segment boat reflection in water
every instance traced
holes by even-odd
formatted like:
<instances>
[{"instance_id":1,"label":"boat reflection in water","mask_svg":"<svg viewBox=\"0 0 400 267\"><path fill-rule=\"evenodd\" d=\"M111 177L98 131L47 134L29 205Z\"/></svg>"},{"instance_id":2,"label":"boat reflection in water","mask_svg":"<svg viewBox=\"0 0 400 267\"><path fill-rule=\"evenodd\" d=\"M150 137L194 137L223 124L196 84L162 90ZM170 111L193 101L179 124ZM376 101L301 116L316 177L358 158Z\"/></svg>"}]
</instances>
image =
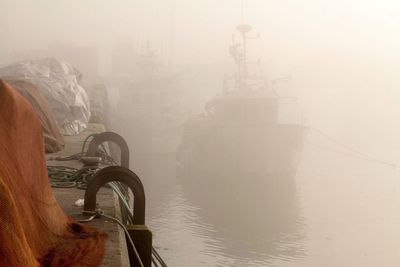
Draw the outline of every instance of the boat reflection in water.
<instances>
[{"instance_id":1,"label":"boat reflection in water","mask_svg":"<svg viewBox=\"0 0 400 267\"><path fill-rule=\"evenodd\" d=\"M296 248L290 247L291 239L301 238L301 230L299 226L299 211L296 193L295 173L302 153L304 128L301 124L299 116L293 116L293 120L286 118L283 123L282 114L289 114L283 110L282 102L288 99L281 98L265 79L257 75L249 73L246 58L246 46L247 34L252 28L248 25L239 25L237 29L242 37L242 44L233 43L230 50L237 66L237 71L233 77L225 81L223 93L206 104L204 114L189 119L184 123L182 139L177 152L177 174L189 199L202 209L198 212L204 214L203 218L214 225L226 244L226 248L236 255L237 251L266 255L286 254L294 255ZM284 249L278 245L280 243L288 244Z\"/></svg>"}]
</instances>

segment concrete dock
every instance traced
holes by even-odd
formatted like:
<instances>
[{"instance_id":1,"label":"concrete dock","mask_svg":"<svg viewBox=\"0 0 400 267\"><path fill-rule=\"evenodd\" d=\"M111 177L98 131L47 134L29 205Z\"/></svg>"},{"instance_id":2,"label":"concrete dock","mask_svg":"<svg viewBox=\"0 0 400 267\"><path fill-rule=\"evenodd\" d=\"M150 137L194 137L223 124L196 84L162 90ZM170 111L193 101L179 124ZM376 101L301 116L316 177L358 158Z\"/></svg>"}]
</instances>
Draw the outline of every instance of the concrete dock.
<instances>
[{"instance_id":1,"label":"concrete dock","mask_svg":"<svg viewBox=\"0 0 400 267\"><path fill-rule=\"evenodd\" d=\"M108 239L106 242L105 255L101 266L107 267L130 266L128 253L124 231L118 224L104 217L102 217L86 223L108 234ZM56 153L46 154L47 162L47 166L64 166L76 168L81 168L83 165L79 160L61 161L54 160L54 158L59 156L63 157L72 155L81 152L83 143L86 137L91 134L98 133L105 131L104 125L91 123L86 130L75 136L64 136L66 146L64 150ZM52 188L57 200L66 213L76 219L88 219L81 215L83 207L79 207L74 203L79 199L83 199L85 191L77 188ZM100 208L109 216L120 218L119 202L117 197L110 188L102 188L97 195L97 201Z\"/></svg>"}]
</instances>

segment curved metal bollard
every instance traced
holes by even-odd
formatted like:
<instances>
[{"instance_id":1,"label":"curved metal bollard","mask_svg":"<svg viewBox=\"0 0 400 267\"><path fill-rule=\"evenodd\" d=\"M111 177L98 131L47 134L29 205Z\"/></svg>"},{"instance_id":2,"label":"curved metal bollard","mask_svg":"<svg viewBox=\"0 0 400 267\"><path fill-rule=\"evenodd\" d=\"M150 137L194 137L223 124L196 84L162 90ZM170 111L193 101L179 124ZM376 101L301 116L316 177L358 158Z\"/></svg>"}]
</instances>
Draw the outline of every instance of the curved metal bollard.
<instances>
[{"instance_id":1,"label":"curved metal bollard","mask_svg":"<svg viewBox=\"0 0 400 267\"><path fill-rule=\"evenodd\" d=\"M134 197L134 210L133 225L126 225L126 229L133 242L140 259L138 259L133 247L128 244L128 249L130 266L138 266L151 267L152 261L152 234L145 224L145 196L143 184L135 173L126 168L119 166L111 166L100 170L94 175L92 180L88 183L85 195L84 206L84 210L91 212L96 210L96 197L98 190L106 184L113 181L120 182L128 186L132 190Z\"/></svg>"},{"instance_id":2,"label":"curved metal bollard","mask_svg":"<svg viewBox=\"0 0 400 267\"><path fill-rule=\"evenodd\" d=\"M145 197L144 188L142 183L139 178L135 173L128 169L120 166L109 166L98 171L93 177L88 184L85 194L84 201L84 211L95 211L96 207L96 196L99 189L105 185L110 182L120 182L128 186L132 190L134 197L134 211L133 224L141 225L145 225Z\"/></svg>"},{"instance_id":3,"label":"curved metal bollard","mask_svg":"<svg viewBox=\"0 0 400 267\"><path fill-rule=\"evenodd\" d=\"M96 150L98 149L99 145L107 141L115 143L120 147L121 153L121 166L127 168L129 168L129 148L125 140L118 134L114 132L103 132L94 136L94 137L91 141L88 147L87 154L87 156L92 157L96 156Z\"/></svg>"}]
</instances>

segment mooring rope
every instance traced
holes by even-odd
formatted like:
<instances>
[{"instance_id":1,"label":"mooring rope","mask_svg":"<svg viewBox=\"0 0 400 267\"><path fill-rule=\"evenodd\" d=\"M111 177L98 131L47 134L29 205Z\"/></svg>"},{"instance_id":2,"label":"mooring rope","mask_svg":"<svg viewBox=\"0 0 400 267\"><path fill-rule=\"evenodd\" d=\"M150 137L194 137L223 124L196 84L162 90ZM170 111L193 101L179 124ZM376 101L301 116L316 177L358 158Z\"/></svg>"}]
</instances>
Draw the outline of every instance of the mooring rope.
<instances>
[{"instance_id":1,"label":"mooring rope","mask_svg":"<svg viewBox=\"0 0 400 267\"><path fill-rule=\"evenodd\" d=\"M104 212L100 209L95 210L97 211L83 211L83 213L90 216L88 219L85 219L77 220L81 223L87 223L95 219L96 218L104 217L109 219L116 223L118 223L122 229L123 229L128 240L138 261L140 266L145 267L144 266L134 243L130 235L130 234L125 226L119 219L109 215L104 214Z\"/></svg>"},{"instance_id":2,"label":"mooring rope","mask_svg":"<svg viewBox=\"0 0 400 267\"><path fill-rule=\"evenodd\" d=\"M328 140L332 143L345 150L352 154L353 156L363 160L378 164L389 166L393 168L398 168L399 164L381 159L379 158L366 153L358 150L342 142L319 129L314 127L308 127L308 129L313 131Z\"/></svg>"},{"instance_id":3,"label":"mooring rope","mask_svg":"<svg viewBox=\"0 0 400 267\"><path fill-rule=\"evenodd\" d=\"M48 174L50 181L51 186L55 188L69 188L76 187L82 189L86 189L88 181L92 178L97 171L99 167L94 167L92 166L79 169L63 166L47 166Z\"/></svg>"}]
</instances>

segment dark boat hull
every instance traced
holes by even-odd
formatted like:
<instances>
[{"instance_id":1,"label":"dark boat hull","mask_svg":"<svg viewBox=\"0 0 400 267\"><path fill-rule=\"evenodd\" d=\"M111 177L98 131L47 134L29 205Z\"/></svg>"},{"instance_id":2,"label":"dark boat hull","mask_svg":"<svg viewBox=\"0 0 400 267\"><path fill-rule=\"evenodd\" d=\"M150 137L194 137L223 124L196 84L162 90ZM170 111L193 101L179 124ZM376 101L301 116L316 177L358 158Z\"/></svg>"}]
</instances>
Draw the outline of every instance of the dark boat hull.
<instances>
[{"instance_id":1,"label":"dark boat hull","mask_svg":"<svg viewBox=\"0 0 400 267\"><path fill-rule=\"evenodd\" d=\"M248 172L260 174L272 174L287 173L295 171L301 156L303 144L303 135L304 127L295 125L287 125L271 124L273 125L237 126L231 126L227 125L219 126L203 127L199 126L186 129L184 133L184 138L178 149L178 162L183 168L196 169L217 173L231 172L236 173L244 173Z\"/></svg>"}]
</instances>

